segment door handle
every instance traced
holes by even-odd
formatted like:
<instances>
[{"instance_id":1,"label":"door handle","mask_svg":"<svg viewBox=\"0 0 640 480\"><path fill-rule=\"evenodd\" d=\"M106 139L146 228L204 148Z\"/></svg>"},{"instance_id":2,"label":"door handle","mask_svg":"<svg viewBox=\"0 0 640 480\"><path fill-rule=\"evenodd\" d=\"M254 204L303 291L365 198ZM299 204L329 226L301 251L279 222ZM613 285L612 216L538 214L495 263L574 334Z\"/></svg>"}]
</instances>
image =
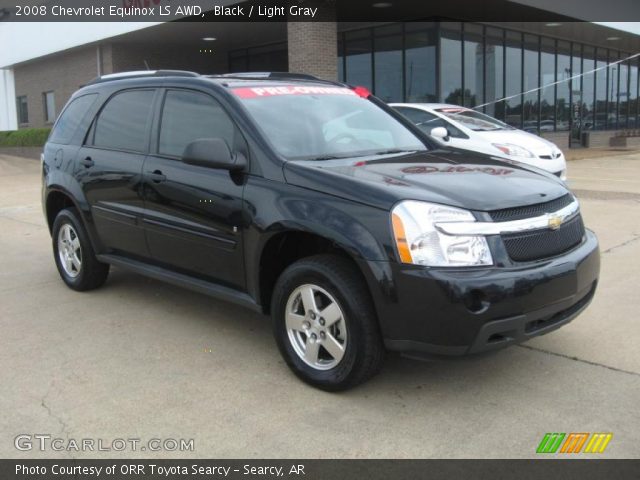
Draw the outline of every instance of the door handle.
<instances>
[{"instance_id":1,"label":"door handle","mask_svg":"<svg viewBox=\"0 0 640 480\"><path fill-rule=\"evenodd\" d=\"M160 183L166 181L166 177L160 170L156 170L152 172L147 172L147 175L149 179L155 183Z\"/></svg>"},{"instance_id":2,"label":"door handle","mask_svg":"<svg viewBox=\"0 0 640 480\"><path fill-rule=\"evenodd\" d=\"M87 157L81 160L80 159L80 164L81 164L87 168L92 167L94 164L94 162L91 157Z\"/></svg>"}]
</instances>

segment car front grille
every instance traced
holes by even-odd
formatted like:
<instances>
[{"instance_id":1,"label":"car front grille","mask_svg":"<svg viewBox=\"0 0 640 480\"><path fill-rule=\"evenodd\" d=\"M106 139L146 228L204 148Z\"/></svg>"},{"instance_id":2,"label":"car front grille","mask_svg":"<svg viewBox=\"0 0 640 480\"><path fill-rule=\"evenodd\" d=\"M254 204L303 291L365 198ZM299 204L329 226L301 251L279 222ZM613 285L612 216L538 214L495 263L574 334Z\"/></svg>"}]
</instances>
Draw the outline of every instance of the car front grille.
<instances>
[{"instance_id":1,"label":"car front grille","mask_svg":"<svg viewBox=\"0 0 640 480\"><path fill-rule=\"evenodd\" d=\"M541 229L502 235L502 239L508 254L512 260L522 262L538 260L558 255L567 251L580 244L585 233L583 222L580 213L563 224L557 230L545 229Z\"/></svg>"},{"instance_id":2,"label":"car front grille","mask_svg":"<svg viewBox=\"0 0 640 480\"><path fill-rule=\"evenodd\" d=\"M553 213L569 205L573 202L573 197L570 193L551 201L527 206L496 210L489 213L494 222L499 222L523 219L540 216L546 213Z\"/></svg>"}]
</instances>

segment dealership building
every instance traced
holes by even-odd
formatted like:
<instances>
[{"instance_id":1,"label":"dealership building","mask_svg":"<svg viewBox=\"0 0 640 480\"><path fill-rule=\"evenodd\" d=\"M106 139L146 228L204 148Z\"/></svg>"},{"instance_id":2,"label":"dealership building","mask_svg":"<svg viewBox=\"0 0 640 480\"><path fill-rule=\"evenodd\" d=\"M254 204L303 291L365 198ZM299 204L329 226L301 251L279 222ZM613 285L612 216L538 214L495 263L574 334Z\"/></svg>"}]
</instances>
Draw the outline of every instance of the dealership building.
<instances>
[{"instance_id":1,"label":"dealership building","mask_svg":"<svg viewBox=\"0 0 640 480\"><path fill-rule=\"evenodd\" d=\"M367 87L383 100L391 102L446 102L475 108L519 128L549 136L560 145L621 145L632 141L640 129L639 93L640 23L589 22L598 12L589 10L589 2L537 0L494 0L494 8L509 8L509 21L467 21L459 2L452 0L434 10L429 2L413 2L413 8L398 13L396 2L364 2L361 15L375 20L364 22L342 17L340 9L324 1L315 1L323 10L322 22L261 22L19 23L0 20L0 130L50 126L72 93L96 76L130 70L183 69L209 74L250 71L296 71ZM635 0L610 0L601 8L639 10ZM541 20L523 22L514 18ZM153 0L156 4L171 0Z\"/></svg>"}]
</instances>

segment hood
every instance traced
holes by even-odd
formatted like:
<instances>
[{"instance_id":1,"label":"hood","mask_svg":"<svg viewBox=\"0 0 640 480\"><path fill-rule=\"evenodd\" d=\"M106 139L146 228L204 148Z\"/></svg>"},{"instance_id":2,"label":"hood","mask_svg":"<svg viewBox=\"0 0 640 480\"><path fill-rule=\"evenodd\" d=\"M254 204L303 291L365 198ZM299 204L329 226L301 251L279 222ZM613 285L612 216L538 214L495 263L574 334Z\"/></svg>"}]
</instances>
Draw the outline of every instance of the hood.
<instances>
[{"instance_id":1,"label":"hood","mask_svg":"<svg viewBox=\"0 0 640 480\"><path fill-rule=\"evenodd\" d=\"M284 166L284 172L287 183L389 210L398 201L412 199L450 205L472 210L487 211L546 202L565 195L568 191L562 182L550 174L534 172L522 164L514 165L486 155L477 155L449 149L384 156L320 161L289 161Z\"/></svg>"},{"instance_id":2,"label":"hood","mask_svg":"<svg viewBox=\"0 0 640 480\"><path fill-rule=\"evenodd\" d=\"M545 155L549 155L553 153L560 152L559 148L551 142L536 135L520 130L498 130L494 131L478 131L473 133L492 143L513 144L527 149L537 156Z\"/></svg>"}]
</instances>

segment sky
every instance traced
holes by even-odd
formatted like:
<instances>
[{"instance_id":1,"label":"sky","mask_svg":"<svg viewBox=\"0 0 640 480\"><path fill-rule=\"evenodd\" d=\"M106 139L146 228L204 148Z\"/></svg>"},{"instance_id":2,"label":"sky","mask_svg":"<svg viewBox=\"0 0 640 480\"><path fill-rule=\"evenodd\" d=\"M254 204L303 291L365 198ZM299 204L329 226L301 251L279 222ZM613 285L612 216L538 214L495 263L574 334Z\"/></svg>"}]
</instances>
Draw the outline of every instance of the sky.
<instances>
[{"instance_id":1,"label":"sky","mask_svg":"<svg viewBox=\"0 0 640 480\"><path fill-rule=\"evenodd\" d=\"M640 35L640 22L593 22L595 23L612 28Z\"/></svg>"}]
</instances>

